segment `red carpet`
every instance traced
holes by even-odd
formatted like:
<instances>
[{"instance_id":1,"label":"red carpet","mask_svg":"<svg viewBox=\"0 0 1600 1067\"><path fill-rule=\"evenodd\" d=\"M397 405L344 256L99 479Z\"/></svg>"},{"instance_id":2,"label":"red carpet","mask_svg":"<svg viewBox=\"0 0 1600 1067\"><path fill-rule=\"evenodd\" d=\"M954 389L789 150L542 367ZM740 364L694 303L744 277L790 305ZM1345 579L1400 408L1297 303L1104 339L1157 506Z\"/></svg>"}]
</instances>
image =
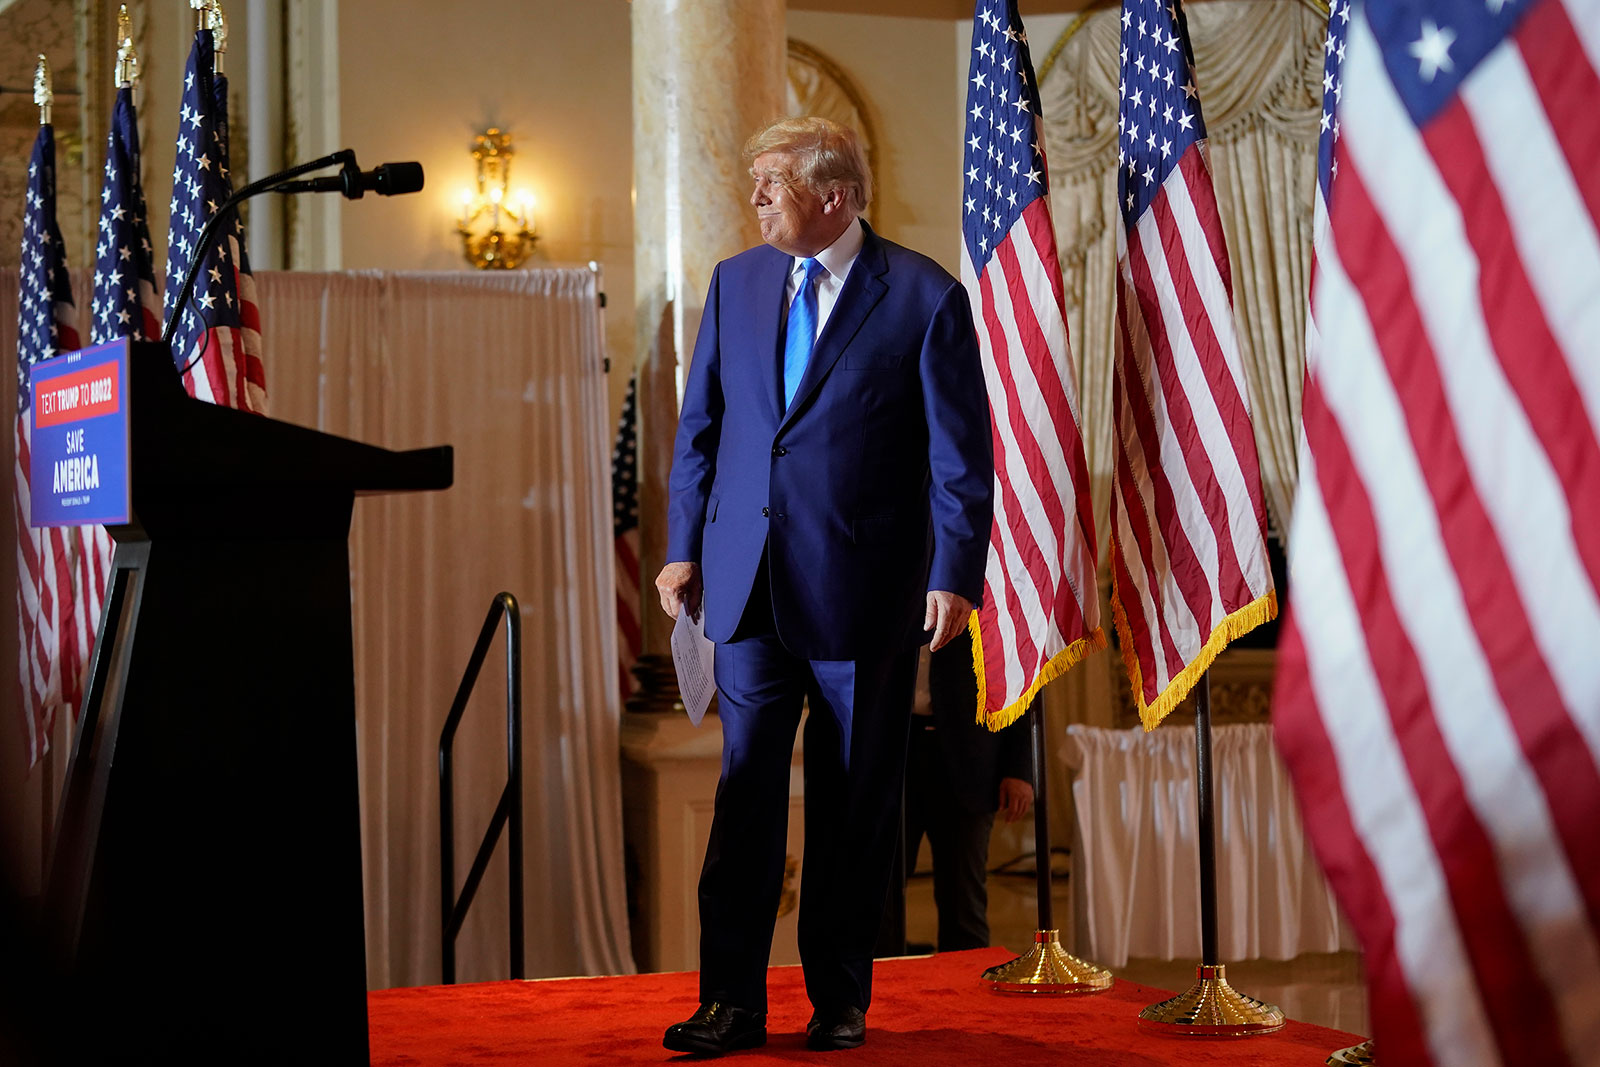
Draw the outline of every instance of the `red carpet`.
<instances>
[{"instance_id":1,"label":"red carpet","mask_svg":"<svg viewBox=\"0 0 1600 1067\"><path fill-rule=\"evenodd\" d=\"M878 963L866 1045L857 1050L818 1054L804 1049L804 1026L810 1015L799 967L774 968L769 974L769 1042L764 1048L722 1058L732 1064L809 1063L844 1067L994 1064L1004 1067L1072 1063L1095 1067L1166 1067L1172 1065L1255 1067L1322 1064L1329 1052L1360 1042L1357 1036L1293 1021L1276 1034L1240 1040L1156 1038L1139 1033L1135 1022L1138 1010L1171 994L1121 980L1107 993L1089 997L1019 997L991 994L978 986L978 974L1012 955L996 948ZM587 1064L606 1065L692 1060L669 1053L660 1044L665 1027L688 1016L696 1007L697 975L693 972L394 989L369 994L372 1067L448 1067Z\"/></svg>"}]
</instances>

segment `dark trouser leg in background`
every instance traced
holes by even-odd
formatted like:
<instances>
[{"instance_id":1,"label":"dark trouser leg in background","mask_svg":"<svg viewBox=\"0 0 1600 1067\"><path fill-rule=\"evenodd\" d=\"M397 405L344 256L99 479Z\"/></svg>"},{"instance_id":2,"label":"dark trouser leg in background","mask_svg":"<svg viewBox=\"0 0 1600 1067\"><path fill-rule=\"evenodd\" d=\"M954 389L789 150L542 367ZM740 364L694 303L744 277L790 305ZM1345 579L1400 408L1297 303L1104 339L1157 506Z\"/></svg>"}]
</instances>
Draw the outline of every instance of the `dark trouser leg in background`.
<instances>
[{"instance_id":1,"label":"dark trouser leg in background","mask_svg":"<svg viewBox=\"0 0 1600 1067\"><path fill-rule=\"evenodd\" d=\"M929 818L927 829L933 860L935 901L938 914L938 948L941 952L986 947L989 943L986 879L989 844L995 815L991 813L973 814L959 810L945 797L938 813Z\"/></svg>"}]
</instances>

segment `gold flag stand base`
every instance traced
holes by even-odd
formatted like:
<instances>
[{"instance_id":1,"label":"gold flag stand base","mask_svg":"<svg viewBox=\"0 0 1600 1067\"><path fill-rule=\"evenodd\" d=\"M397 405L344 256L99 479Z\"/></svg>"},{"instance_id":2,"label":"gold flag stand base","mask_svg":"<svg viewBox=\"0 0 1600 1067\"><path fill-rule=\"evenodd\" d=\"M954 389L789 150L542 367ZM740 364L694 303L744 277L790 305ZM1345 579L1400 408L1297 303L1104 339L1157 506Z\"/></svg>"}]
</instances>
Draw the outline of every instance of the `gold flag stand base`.
<instances>
[{"instance_id":1,"label":"gold flag stand base","mask_svg":"<svg viewBox=\"0 0 1600 1067\"><path fill-rule=\"evenodd\" d=\"M1258 1001L1234 990L1225 979L1225 966L1203 966L1198 967L1198 981L1187 992L1141 1010L1137 1025L1144 1032L1176 1036L1243 1037L1274 1032L1285 1026L1285 1015L1276 1006Z\"/></svg>"},{"instance_id":2,"label":"gold flag stand base","mask_svg":"<svg viewBox=\"0 0 1600 1067\"><path fill-rule=\"evenodd\" d=\"M1349 1067L1374 1067L1377 1063L1372 1040L1368 1040L1359 1045L1337 1051L1330 1055L1325 1062L1329 1065L1349 1065Z\"/></svg>"},{"instance_id":3,"label":"gold flag stand base","mask_svg":"<svg viewBox=\"0 0 1600 1067\"><path fill-rule=\"evenodd\" d=\"M979 980L993 992L1020 994L1053 994L1062 995L1098 993L1110 988L1114 979L1109 971L1072 956L1061 947L1057 930L1038 930L1035 934L1035 945L1028 953L985 971Z\"/></svg>"}]
</instances>

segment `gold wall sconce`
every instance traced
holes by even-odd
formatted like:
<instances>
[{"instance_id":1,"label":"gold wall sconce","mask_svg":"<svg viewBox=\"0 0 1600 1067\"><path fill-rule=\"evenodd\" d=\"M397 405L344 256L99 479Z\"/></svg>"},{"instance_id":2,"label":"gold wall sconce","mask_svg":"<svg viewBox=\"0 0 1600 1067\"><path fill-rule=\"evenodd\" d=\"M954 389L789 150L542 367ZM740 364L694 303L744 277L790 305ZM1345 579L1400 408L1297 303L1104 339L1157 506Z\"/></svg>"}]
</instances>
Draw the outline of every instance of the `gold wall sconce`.
<instances>
[{"instance_id":1,"label":"gold wall sconce","mask_svg":"<svg viewBox=\"0 0 1600 1067\"><path fill-rule=\"evenodd\" d=\"M457 232L461 236L464 254L471 265L478 269L515 269L532 254L538 240L534 216L535 202L531 193L521 189L513 191L509 182L513 152L510 133L491 127L475 138L472 154L475 162L476 190L464 189L461 194Z\"/></svg>"}]
</instances>

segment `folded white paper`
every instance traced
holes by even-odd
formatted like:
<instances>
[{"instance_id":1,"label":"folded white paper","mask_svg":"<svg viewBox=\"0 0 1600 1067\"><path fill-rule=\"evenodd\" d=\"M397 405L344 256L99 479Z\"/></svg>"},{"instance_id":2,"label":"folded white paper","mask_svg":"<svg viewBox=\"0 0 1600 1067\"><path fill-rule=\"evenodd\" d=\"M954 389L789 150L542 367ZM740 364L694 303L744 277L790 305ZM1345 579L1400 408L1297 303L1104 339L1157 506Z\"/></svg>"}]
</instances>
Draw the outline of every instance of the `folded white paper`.
<instances>
[{"instance_id":1,"label":"folded white paper","mask_svg":"<svg viewBox=\"0 0 1600 1067\"><path fill-rule=\"evenodd\" d=\"M714 667L715 644L704 636L703 611L700 618L692 618L687 606L681 605L671 641L671 647L681 699L691 722L698 728L715 692Z\"/></svg>"}]
</instances>

